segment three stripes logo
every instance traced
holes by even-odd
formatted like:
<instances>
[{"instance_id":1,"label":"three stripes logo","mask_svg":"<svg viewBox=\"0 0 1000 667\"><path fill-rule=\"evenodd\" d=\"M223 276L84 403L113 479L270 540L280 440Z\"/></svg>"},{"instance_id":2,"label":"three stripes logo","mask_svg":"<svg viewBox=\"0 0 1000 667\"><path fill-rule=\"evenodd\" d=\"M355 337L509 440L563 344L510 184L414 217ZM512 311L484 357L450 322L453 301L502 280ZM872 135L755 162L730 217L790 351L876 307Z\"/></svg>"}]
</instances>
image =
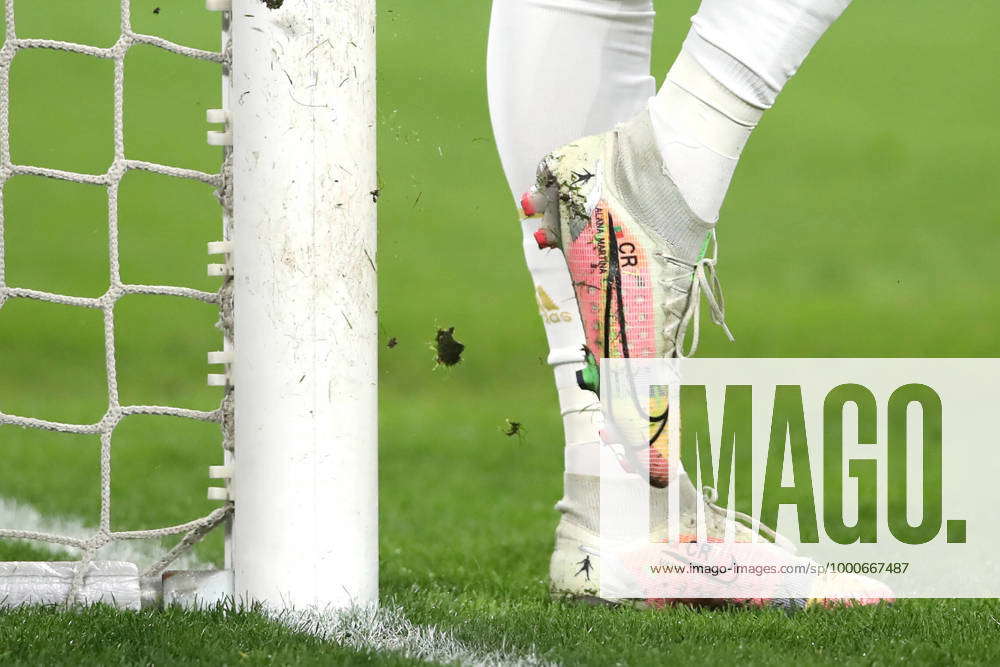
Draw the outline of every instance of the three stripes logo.
<instances>
[{"instance_id":1,"label":"three stripes logo","mask_svg":"<svg viewBox=\"0 0 1000 667\"><path fill-rule=\"evenodd\" d=\"M545 322L552 323L569 322L573 320L573 316L571 312L560 308L542 286L536 286L536 295L539 306L541 316Z\"/></svg>"}]
</instances>

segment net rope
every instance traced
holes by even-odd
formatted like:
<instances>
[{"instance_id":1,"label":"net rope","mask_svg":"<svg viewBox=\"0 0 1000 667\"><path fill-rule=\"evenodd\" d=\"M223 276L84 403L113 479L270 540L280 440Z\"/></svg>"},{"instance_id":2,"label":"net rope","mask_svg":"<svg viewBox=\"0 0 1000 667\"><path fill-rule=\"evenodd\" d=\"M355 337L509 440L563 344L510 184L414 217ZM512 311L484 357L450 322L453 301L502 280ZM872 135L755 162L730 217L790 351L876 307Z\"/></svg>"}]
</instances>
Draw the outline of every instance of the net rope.
<instances>
[{"instance_id":1,"label":"net rope","mask_svg":"<svg viewBox=\"0 0 1000 667\"><path fill-rule=\"evenodd\" d=\"M119 299L132 294L173 296L214 304L220 307L219 327L228 341L232 339L232 278L227 276L217 293L177 286L124 283L120 274L118 199L121 180L128 171L139 170L212 185L223 210L224 238L229 239L229 221L232 208L230 151L226 147L219 173L215 174L126 158L123 126L125 56L134 45L145 44L185 57L217 63L227 71L232 57L228 44L220 53L183 46L159 37L132 31L129 0L120 0L120 34L113 46L105 48L58 40L18 38L15 27L14 0L5 0L5 39L0 52L0 313L5 303L19 298L102 311L104 326L104 354L108 400L106 413L96 424L73 424L8 414L0 410L0 426L12 426L75 434L100 435L100 518L96 533L85 539L47 533L0 528L0 538L42 541L76 548L82 552L66 602L76 601L90 564L100 549L111 543L123 540L157 539L182 534L180 541L141 573L144 577L159 576L171 562L185 553L209 531L226 520L233 508L229 501L209 514L181 524L146 530L114 531L111 527L112 436L118 424L129 415L160 415L220 424L223 449L232 452L232 390L227 385L218 408L208 411L156 405L123 405L119 398L116 364L114 309ZM76 53L114 61L114 159L104 174L91 174L13 163L10 146L10 71L16 53L28 49L46 49ZM108 288L101 297L87 298L7 285L5 273L5 185L12 177L21 175L36 176L106 187L108 195L108 246L110 277Z\"/></svg>"}]
</instances>

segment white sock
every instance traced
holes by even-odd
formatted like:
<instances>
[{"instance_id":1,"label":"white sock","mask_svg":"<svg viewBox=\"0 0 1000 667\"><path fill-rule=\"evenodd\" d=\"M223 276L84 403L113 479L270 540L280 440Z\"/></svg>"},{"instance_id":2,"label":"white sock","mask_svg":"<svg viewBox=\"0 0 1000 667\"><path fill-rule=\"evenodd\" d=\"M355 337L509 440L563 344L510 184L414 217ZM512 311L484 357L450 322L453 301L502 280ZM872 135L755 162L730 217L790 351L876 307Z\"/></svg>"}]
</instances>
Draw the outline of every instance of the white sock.
<instances>
[{"instance_id":1,"label":"white sock","mask_svg":"<svg viewBox=\"0 0 1000 667\"><path fill-rule=\"evenodd\" d=\"M583 136L604 132L640 113L656 88L650 69L654 13L651 0L493 0L490 30L487 74L490 111L497 148L515 202L534 183L536 166L546 153ZM595 394L578 388L574 372L583 367L584 334L575 294L564 257L558 250L540 250L533 236L539 221L530 218L522 223L524 250L548 341L565 432L565 464L568 475L591 476L598 475L600 409ZM560 508L577 522L598 521L591 498L578 485L567 484Z\"/></svg>"},{"instance_id":2,"label":"white sock","mask_svg":"<svg viewBox=\"0 0 1000 667\"><path fill-rule=\"evenodd\" d=\"M741 152L765 109L770 108L789 79L794 75L818 40L849 5L851 0L703 0L682 49L660 92L650 100L649 109L657 141L666 169L694 212L707 221L716 221Z\"/></svg>"},{"instance_id":3,"label":"white sock","mask_svg":"<svg viewBox=\"0 0 1000 667\"><path fill-rule=\"evenodd\" d=\"M644 110L648 98L656 92L656 80L649 74L654 15L652 0L493 0L487 60L488 99L496 144L515 201L534 183L537 164L546 153L583 136L604 132Z\"/></svg>"},{"instance_id":4,"label":"white sock","mask_svg":"<svg viewBox=\"0 0 1000 667\"><path fill-rule=\"evenodd\" d=\"M698 12L692 19L692 28L684 44L684 50L726 88L750 104L762 108L770 108L789 79L794 75L817 42L850 4L851 0L702 0Z\"/></svg>"},{"instance_id":5,"label":"white sock","mask_svg":"<svg viewBox=\"0 0 1000 667\"><path fill-rule=\"evenodd\" d=\"M686 50L682 50L658 94L649 100L649 110L656 139L666 170L695 214L709 222L716 221L741 153L763 113L763 109L750 105L713 78Z\"/></svg>"}]
</instances>

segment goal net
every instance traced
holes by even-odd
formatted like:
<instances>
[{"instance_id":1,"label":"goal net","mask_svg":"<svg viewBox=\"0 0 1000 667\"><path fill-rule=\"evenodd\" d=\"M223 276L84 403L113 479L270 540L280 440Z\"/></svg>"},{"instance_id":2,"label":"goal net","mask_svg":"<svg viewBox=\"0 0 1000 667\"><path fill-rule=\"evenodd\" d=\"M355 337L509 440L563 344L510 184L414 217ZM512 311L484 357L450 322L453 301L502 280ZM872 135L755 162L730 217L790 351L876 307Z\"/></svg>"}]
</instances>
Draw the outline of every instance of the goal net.
<instances>
[{"instance_id":1,"label":"goal net","mask_svg":"<svg viewBox=\"0 0 1000 667\"><path fill-rule=\"evenodd\" d=\"M310 1L206 0L207 9L222 12L222 49L209 52L132 30L131 0L120 0L120 36L108 47L18 35L14 0L5 0L6 33L0 59L0 322L5 304L24 299L102 312L107 409L96 423L68 423L0 410L0 448L5 430L17 427L98 437L100 516L94 534L84 537L0 526L0 539L53 543L78 550L78 560L70 563L0 563L0 592L7 602L111 602L134 608L161 595L164 571L215 527L226 525L226 576L212 578L213 592L280 606L365 604L375 600L377 583L374 208L374 2L314 3ZM103 174L84 173L12 162L11 150L11 66L20 53L33 49L61 50L114 62L113 161ZM109 279L105 293L93 298L6 282L4 229L19 222L3 216L5 184L14 176L35 176L106 188ZM120 401L116 354L116 305L128 295L162 295L217 305L223 345L207 359L224 370L208 376L209 383L222 386L218 407L206 411L166 405L134 405ZM112 529L113 442L121 420L134 415L154 415L219 424L220 457L203 462L223 485L210 488L209 497L221 502L215 510L177 525L122 531ZM221 279L215 292L174 285L138 284L122 280L119 234L119 189L125 174L138 170L212 186L220 204L222 240L209 243L208 251L221 257L208 271ZM215 174L147 161L127 153L124 140L125 58L135 45L148 45L182 57L219 64L222 81L222 108L208 111L207 122L224 124L221 131L208 132L208 143L222 146L222 160ZM180 541L141 571L133 564L98 560L103 549L115 542L171 537ZM205 592L196 576L183 584L195 593Z\"/></svg>"}]
</instances>

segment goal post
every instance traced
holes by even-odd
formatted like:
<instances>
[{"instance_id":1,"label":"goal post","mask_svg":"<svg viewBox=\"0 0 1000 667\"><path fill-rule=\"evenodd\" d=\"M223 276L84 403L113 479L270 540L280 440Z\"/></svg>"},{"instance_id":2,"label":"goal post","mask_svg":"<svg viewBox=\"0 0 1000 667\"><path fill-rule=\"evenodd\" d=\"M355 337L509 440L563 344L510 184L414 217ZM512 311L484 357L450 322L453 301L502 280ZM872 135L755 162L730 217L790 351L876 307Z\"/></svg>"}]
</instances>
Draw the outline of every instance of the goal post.
<instances>
[{"instance_id":1,"label":"goal post","mask_svg":"<svg viewBox=\"0 0 1000 667\"><path fill-rule=\"evenodd\" d=\"M232 553L237 597L283 606L367 604L377 598L377 397L375 91L375 0L287 0L271 10L259 0L234 0L231 16L232 56L229 97L232 136L234 309L235 339L231 372L235 398Z\"/></svg>"},{"instance_id":2,"label":"goal post","mask_svg":"<svg viewBox=\"0 0 1000 667\"><path fill-rule=\"evenodd\" d=\"M261 603L269 609L338 610L378 603L377 360L375 0L193 0L222 15L222 49L210 52L134 31L131 20L132 0L120 0L120 34L113 46L99 46L17 35L13 0L6 0L4 45L0 50L0 186L12 177L51 178L107 189L110 281L103 295L92 298L9 284L5 272L4 226L19 224L5 214L4 187L0 188L0 322L5 304L23 298L103 313L107 411L95 423L65 423L0 411L0 429L29 428L94 437L100 443L100 519L90 535L66 535L30 527L0 525L0 539L42 542L79 554L76 562L0 563L0 605L106 602L133 609L174 602L184 604L233 598L239 603ZM114 62L114 158L105 173L89 174L13 162L9 136L18 131L10 116L10 66L20 52L32 49L58 49ZM224 343L206 359L221 370L208 375L209 384L224 387L216 410L124 403L118 393L115 307L128 295L162 295L218 305ZM172 526L125 531L114 528L111 497L115 429L133 415L157 415L219 424L222 432L222 452L203 462L210 477L223 482L209 487L208 497L223 502L209 514ZM208 238L209 274L223 278L217 293L180 286L132 284L120 272L118 193L123 176L134 169L213 186L222 206L222 240ZM124 138L125 58L132 47L139 44L218 65L222 76L222 106L208 111L208 143L222 147L219 174L144 161L127 154ZM168 572L167 568L211 530L226 526L226 560L222 570ZM122 541L170 538L176 542L151 564L101 559L104 548Z\"/></svg>"}]
</instances>

